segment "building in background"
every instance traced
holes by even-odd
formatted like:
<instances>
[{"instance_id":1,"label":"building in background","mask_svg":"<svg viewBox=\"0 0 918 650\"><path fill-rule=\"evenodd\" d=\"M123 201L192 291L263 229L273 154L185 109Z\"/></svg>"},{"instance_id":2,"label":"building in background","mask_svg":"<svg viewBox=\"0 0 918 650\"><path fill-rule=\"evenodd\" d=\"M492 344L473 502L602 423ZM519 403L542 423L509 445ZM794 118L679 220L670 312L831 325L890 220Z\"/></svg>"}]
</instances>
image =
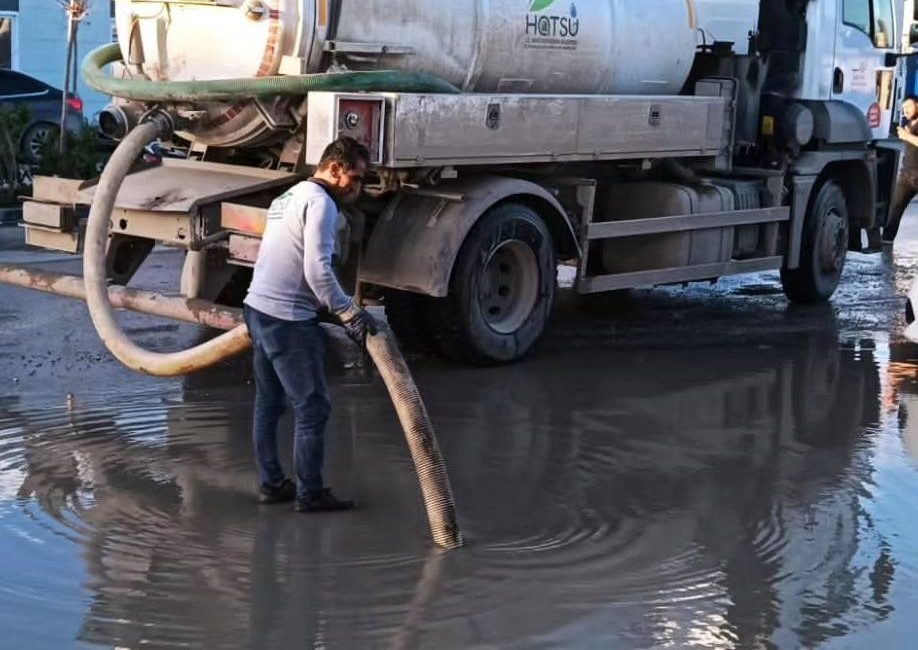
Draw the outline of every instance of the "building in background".
<instances>
[{"instance_id":1,"label":"building in background","mask_svg":"<svg viewBox=\"0 0 918 650\"><path fill-rule=\"evenodd\" d=\"M67 17L58 0L0 0L0 68L12 68L39 79L57 88L63 88L66 58ZM112 41L112 19L113 3L109 0L91 0L90 15L80 25L78 36L78 59L94 48ZM92 90L79 78L77 92L84 101L84 115L91 120L108 102L108 97Z\"/></svg>"}]
</instances>

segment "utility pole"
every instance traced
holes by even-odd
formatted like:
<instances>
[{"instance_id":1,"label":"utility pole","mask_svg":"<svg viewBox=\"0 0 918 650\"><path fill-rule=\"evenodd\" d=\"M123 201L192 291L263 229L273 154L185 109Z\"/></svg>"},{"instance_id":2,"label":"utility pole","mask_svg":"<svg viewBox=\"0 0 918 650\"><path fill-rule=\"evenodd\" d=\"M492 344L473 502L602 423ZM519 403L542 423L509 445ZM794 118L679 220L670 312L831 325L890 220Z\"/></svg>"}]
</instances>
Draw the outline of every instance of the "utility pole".
<instances>
[{"instance_id":1,"label":"utility pole","mask_svg":"<svg viewBox=\"0 0 918 650\"><path fill-rule=\"evenodd\" d=\"M77 49L77 37L79 24L88 15L90 7L90 0L57 0L67 15L67 48L64 83L59 128L59 154L64 155L66 148L66 117L68 105L68 94L77 87L76 53Z\"/></svg>"}]
</instances>

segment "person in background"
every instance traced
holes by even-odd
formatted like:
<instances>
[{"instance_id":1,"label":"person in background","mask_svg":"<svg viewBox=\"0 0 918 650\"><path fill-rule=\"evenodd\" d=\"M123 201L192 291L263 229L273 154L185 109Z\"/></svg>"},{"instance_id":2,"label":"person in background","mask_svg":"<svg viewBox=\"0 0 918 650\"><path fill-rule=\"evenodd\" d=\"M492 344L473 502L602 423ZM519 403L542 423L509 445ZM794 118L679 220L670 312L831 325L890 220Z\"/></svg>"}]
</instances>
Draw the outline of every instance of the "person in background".
<instances>
[{"instance_id":1,"label":"person in background","mask_svg":"<svg viewBox=\"0 0 918 650\"><path fill-rule=\"evenodd\" d=\"M884 244L891 245L894 241L897 234L902 216L912 200L918 193L918 96L910 95L905 98L902 107L903 123L897 130L898 137L905 145L905 150L899 176L896 183L889 215L887 222L882 231L882 240Z\"/></svg>"},{"instance_id":2,"label":"person in background","mask_svg":"<svg viewBox=\"0 0 918 650\"><path fill-rule=\"evenodd\" d=\"M367 149L351 138L341 137L325 149L314 176L294 186L271 203L254 273L244 304L244 317L253 341L256 390L253 439L260 480L258 492L260 503L295 502L296 512L344 510L354 507L354 501L338 499L324 483L322 474L325 430L330 411L324 369L324 335L319 323L319 311L326 308L340 319L350 337L360 345L365 345L367 333L376 334L376 322L343 289L333 271L332 258L335 248L340 204L355 201L360 194L369 159ZM277 426L288 402L294 414L294 458L295 483L285 476L278 457Z\"/></svg>"}]
</instances>

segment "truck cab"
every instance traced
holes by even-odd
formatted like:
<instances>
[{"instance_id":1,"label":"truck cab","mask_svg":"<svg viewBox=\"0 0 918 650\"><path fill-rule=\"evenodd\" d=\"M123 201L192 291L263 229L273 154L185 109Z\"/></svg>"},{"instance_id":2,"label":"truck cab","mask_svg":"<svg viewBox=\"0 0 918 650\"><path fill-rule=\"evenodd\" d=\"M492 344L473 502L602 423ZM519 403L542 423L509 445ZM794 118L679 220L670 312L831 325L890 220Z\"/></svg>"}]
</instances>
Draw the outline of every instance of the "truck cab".
<instances>
[{"instance_id":1,"label":"truck cab","mask_svg":"<svg viewBox=\"0 0 918 650\"><path fill-rule=\"evenodd\" d=\"M805 93L814 97L824 97L826 88L830 99L843 101L855 106L865 114L873 137L879 139L888 138L895 109L896 59L894 55L900 51L899 34L893 0L842 0L835 5L835 16L831 15L833 3L823 3L825 8L820 8L820 3L812 3L808 11L808 26L810 39L834 37L834 43L818 43L819 51L811 53L819 62L826 59L820 52L834 51L833 66L816 65L807 82ZM818 36L825 31L826 36Z\"/></svg>"}]
</instances>

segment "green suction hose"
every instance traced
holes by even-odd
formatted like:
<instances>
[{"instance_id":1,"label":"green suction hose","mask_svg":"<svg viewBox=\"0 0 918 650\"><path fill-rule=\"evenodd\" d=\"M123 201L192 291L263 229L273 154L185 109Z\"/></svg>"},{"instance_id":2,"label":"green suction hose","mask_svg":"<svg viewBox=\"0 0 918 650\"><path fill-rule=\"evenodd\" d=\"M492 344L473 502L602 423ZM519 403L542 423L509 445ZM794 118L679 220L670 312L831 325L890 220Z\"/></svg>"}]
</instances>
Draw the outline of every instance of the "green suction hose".
<instances>
[{"instance_id":1,"label":"green suction hose","mask_svg":"<svg viewBox=\"0 0 918 650\"><path fill-rule=\"evenodd\" d=\"M456 94L460 90L444 80L426 73L394 70L338 72L300 75L189 81L152 81L145 79L126 79L116 78L105 73L104 66L123 60L121 50L117 42L94 49L82 61L82 74L87 84L102 93L121 98L145 102L179 102L228 101L265 96L299 96L315 91L357 92L362 91Z\"/></svg>"}]
</instances>

